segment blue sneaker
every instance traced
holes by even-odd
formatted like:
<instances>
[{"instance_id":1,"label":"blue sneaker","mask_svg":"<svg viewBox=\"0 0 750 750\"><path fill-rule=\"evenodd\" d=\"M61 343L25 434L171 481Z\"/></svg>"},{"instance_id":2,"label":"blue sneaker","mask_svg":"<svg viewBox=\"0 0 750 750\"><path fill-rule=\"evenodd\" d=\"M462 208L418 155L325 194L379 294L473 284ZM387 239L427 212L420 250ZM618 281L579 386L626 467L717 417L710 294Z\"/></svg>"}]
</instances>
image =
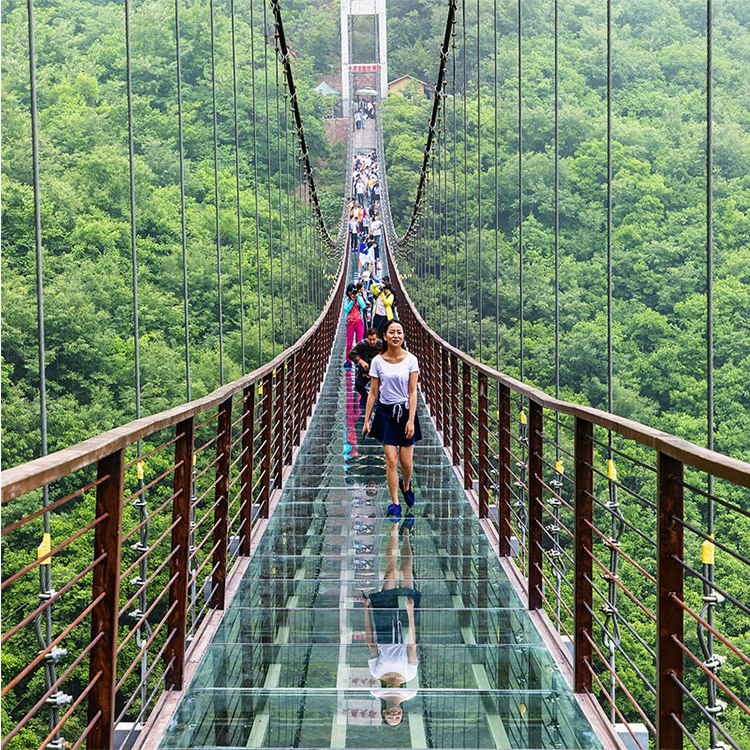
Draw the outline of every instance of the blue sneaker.
<instances>
[{"instance_id":1,"label":"blue sneaker","mask_svg":"<svg viewBox=\"0 0 750 750\"><path fill-rule=\"evenodd\" d=\"M399 487L402 495L406 503L409 508L413 507L415 503L415 494L413 486L413 482L411 481L408 489L404 488L403 478L399 478Z\"/></svg>"},{"instance_id":2,"label":"blue sneaker","mask_svg":"<svg viewBox=\"0 0 750 750\"><path fill-rule=\"evenodd\" d=\"M400 504L393 503L387 506L386 513L386 517L393 523L398 523L401 517L402 510Z\"/></svg>"},{"instance_id":3,"label":"blue sneaker","mask_svg":"<svg viewBox=\"0 0 750 750\"><path fill-rule=\"evenodd\" d=\"M403 537L404 529L408 530L412 534L414 533L415 523L415 516L411 512L407 512L407 513L402 522L399 531L399 535Z\"/></svg>"}]
</instances>

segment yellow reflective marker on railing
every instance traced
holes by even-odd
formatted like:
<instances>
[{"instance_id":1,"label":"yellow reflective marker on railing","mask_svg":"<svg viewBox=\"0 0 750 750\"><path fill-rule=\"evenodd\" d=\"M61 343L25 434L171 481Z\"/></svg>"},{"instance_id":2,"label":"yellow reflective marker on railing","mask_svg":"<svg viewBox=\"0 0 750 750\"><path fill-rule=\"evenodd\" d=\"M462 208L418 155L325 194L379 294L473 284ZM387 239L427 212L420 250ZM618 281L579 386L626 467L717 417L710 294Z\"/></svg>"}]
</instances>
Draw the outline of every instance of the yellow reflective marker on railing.
<instances>
[{"instance_id":1,"label":"yellow reflective marker on railing","mask_svg":"<svg viewBox=\"0 0 750 750\"><path fill-rule=\"evenodd\" d=\"M559 474L564 474L564 467L562 462L559 458L556 460L555 467L555 471Z\"/></svg>"},{"instance_id":2,"label":"yellow reflective marker on railing","mask_svg":"<svg viewBox=\"0 0 750 750\"><path fill-rule=\"evenodd\" d=\"M520 422L523 426L527 424L527 418L524 411L521 411L520 416Z\"/></svg>"},{"instance_id":3,"label":"yellow reflective marker on railing","mask_svg":"<svg viewBox=\"0 0 750 750\"><path fill-rule=\"evenodd\" d=\"M608 458L608 478L612 481L617 481L617 471L613 460Z\"/></svg>"},{"instance_id":4,"label":"yellow reflective marker on railing","mask_svg":"<svg viewBox=\"0 0 750 750\"><path fill-rule=\"evenodd\" d=\"M705 565L713 565L715 558L715 544L709 540L705 540L702 545L702 563ZM711 535L711 539L713 539L713 535Z\"/></svg>"},{"instance_id":5,"label":"yellow reflective marker on railing","mask_svg":"<svg viewBox=\"0 0 750 750\"><path fill-rule=\"evenodd\" d=\"M143 461L139 461L136 463L137 477L139 479L143 479L144 477L144 471L145 465Z\"/></svg>"},{"instance_id":6,"label":"yellow reflective marker on railing","mask_svg":"<svg viewBox=\"0 0 750 750\"><path fill-rule=\"evenodd\" d=\"M37 552L38 559L42 558L46 555L48 555L51 549L51 533L43 533L43 537L42 541L39 546ZM44 560L39 564L46 565L51 565L51 555Z\"/></svg>"}]
</instances>

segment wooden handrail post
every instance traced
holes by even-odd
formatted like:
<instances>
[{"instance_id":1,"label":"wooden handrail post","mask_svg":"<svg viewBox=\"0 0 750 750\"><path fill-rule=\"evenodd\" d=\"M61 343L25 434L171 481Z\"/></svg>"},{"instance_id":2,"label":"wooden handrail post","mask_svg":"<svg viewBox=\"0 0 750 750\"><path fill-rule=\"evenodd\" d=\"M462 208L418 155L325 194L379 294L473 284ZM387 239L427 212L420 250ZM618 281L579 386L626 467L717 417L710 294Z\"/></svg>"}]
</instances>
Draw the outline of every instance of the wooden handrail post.
<instances>
[{"instance_id":1,"label":"wooden handrail post","mask_svg":"<svg viewBox=\"0 0 750 750\"><path fill-rule=\"evenodd\" d=\"M511 399L509 387L498 383L498 411L499 433L498 437L499 503L499 551L501 556L509 556L511 552L511 502L512 498L511 487L511 470L510 466L511 458Z\"/></svg>"},{"instance_id":2,"label":"wooden handrail post","mask_svg":"<svg viewBox=\"0 0 750 750\"><path fill-rule=\"evenodd\" d=\"M528 609L538 609L542 607L543 601L542 593L543 585L542 567L543 563L543 497L542 492L543 470L543 407L533 400L529 401L529 460L528 527L529 561Z\"/></svg>"},{"instance_id":3,"label":"wooden handrail post","mask_svg":"<svg viewBox=\"0 0 750 750\"><path fill-rule=\"evenodd\" d=\"M450 402L449 360L447 349L441 347L441 389L443 404L442 402L443 434L443 445L448 448L451 444L450 413L451 415Z\"/></svg>"},{"instance_id":4,"label":"wooden handrail post","mask_svg":"<svg viewBox=\"0 0 750 750\"><path fill-rule=\"evenodd\" d=\"M444 418L443 411L443 400L442 396L443 386L442 358L441 353L441 346L437 341L433 341L433 362L435 387L434 398L434 408L436 420L436 428L439 433L443 433L443 422Z\"/></svg>"},{"instance_id":5,"label":"wooden handrail post","mask_svg":"<svg viewBox=\"0 0 750 750\"><path fill-rule=\"evenodd\" d=\"M592 622L593 599L592 595L593 563L591 555L593 551L593 461L593 424L576 416L575 423L575 517L574 588L575 610L574 653L574 675L575 691L591 693L592 687L592 676L588 667L592 662L592 647L586 636L593 637Z\"/></svg>"},{"instance_id":6,"label":"wooden handrail post","mask_svg":"<svg viewBox=\"0 0 750 750\"><path fill-rule=\"evenodd\" d=\"M284 435L285 429L284 406L285 378L285 365L283 363L276 369L274 421L273 419L274 439L273 478L272 485L274 489L280 489L282 485L283 461Z\"/></svg>"},{"instance_id":7,"label":"wooden handrail post","mask_svg":"<svg viewBox=\"0 0 750 750\"><path fill-rule=\"evenodd\" d=\"M461 406L459 400L459 387L458 358L456 354L451 353L451 418L452 440L452 461L454 466L458 466L460 462L460 418Z\"/></svg>"},{"instance_id":8,"label":"wooden handrail post","mask_svg":"<svg viewBox=\"0 0 750 750\"><path fill-rule=\"evenodd\" d=\"M672 637L684 643L684 614L682 608L675 598L684 601L684 573L681 562L684 558L683 537L683 526L678 522L684 519L683 496L683 463L659 451L657 470L658 493L657 498L657 664L656 749L663 750L683 747L683 732L672 716L683 722L683 691L673 678L684 682L683 652Z\"/></svg>"},{"instance_id":9,"label":"wooden handrail post","mask_svg":"<svg viewBox=\"0 0 750 750\"><path fill-rule=\"evenodd\" d=\"M296 355L292 354L287 361L288 376L287 374L286 398L288 403L286 410L286 426L284 442L284 465L292 465L296 413L294 407L294 403L296 392Z\"/></svg>"},{"instance_id":10,"label":"wooden handrail post","mask_svg":"<svg viewBox=\"0 0 750 750\"><path fill-rule=\"evenodd\" d=\"M91 750L112 747L115 715L115 689L117 674L118 620L123 502L124 498L124 448L100 460L97 467L98 479L103 481L97 486L96 518L104 518L95 528L93 559L106 555L93 571L92 600L102 597L91 613L91 640L101 637L90 652L89 669L89 682L94 684L88 695L88 722L94 721L99 716L87 738L87 748Z\"/></svg>"},{"instance_id":11,"label":"wooden handrail post","mask_svg":"<svg viewBox=\"0 0 750 750\"><path fill-rule=\"evenodd\" d=\"M239 553L244 556L249 556L251 552L253 503L252 490L254 483L254 469L255 399L256 383L244 388L243 395L243 414L242 427L243 431L241 469L242 473L241 486L241 528Z\"/></svg>"},{"instance_id":12,"label":"wooden handrail post","mask_svg":"<svg viewBox=\"0 0 750 750\"><path fill-rule=\"evenodd\" d=\"M464 465L463 469L464 485L464 489L472 489L472 454L471 443L472 427L471 404L471 367L464 361L462 369L462 386L463 408L462 427L463 425L463 459Z\"/></svg>"},{"instance_id":13,"label":"wooden handrail post","mask_svg":"<svg viewBox=\"0 0 750 750\"><path fill-rule=\"evenodd\" d=\"M479 494L479 518L487 518L489 511L489 493L488 426L488 383L487 376L480 372L478 376L478 468Z\"/></svg>"},{"instance_id":14,"label":"wooden handrail post","mask_svg":"<svg viewBox=\"0 0 750 750\"><path fill-rule=\"evenodd\" d=\"M169 632L174 633L166 648L164 658L167 665L171 663L166 676L166 689L182 690L183 686L187 623L191 512L194 445L194 418L191 417L176 425L175 468L173 486L174 496L172 518L174 525L171 536L171 551L175 552L170 563L170 578L174 579L170 589L170 607L174 605L168 621Z\"/></svg>"},{"instance_id":15,"label":"wooden handrail post","mask_svg":"<svg viewBox=\"0 0 750 750\"><path fill-rule=\"evenodd\" d=\"M215 546L212 563L212 590L210 606L215 609L224 609L226 582L228 535L228 493L231 458L232 418L232 396L219 405L217 452L215 500L213 545Z\"/></svg>"},{"instance_id":16,"label":"wooden handrail post","mask_svg":"<svg viewBox=\"0 0 750 750\"><path fill-rule=\"evenodd\" d=\"M261 441L263 448L262 453L260 495L259 517L264 518L269 518L270 502L271 476L272 421L273 403L273 374L269 373L262 381L263 397L261 437Z\"/></svg>"}]
</instances>

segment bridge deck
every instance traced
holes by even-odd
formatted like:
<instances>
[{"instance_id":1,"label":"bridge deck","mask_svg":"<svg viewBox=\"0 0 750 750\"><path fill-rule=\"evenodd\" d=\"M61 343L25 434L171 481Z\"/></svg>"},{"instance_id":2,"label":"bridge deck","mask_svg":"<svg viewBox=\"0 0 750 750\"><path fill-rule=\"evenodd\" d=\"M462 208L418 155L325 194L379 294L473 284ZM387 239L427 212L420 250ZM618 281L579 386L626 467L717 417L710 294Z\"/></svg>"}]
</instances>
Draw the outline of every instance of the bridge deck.
<instances>
[{"instance_id":1,"label":"bridge deck","mask_svg":"<svg viewBox=\"0 0 750 750\"><path fill-rule=\"evenodd\" d=\"M416 521L413 535L402 535L383 515L387 494L381 445L360 437L364 411L352 387L353 373L344 369L344 322L342 317L330 367L317 409L276 511L236 594L162 742L162 748L274 747L392 748L595 748L602 747L565 683L491 549L420 403L424 439L415 451ZM389 556L400 552L399 566L407 573L410 548L413 555L414 587L422 593L414 627L419 661L416 677L405 684L404 720L398 727L388 727L381 718L380 683L369 673L362 591L380 591ZM404 641L409 641L408 618L404 617Z\"/></svg>"}]
</instances>

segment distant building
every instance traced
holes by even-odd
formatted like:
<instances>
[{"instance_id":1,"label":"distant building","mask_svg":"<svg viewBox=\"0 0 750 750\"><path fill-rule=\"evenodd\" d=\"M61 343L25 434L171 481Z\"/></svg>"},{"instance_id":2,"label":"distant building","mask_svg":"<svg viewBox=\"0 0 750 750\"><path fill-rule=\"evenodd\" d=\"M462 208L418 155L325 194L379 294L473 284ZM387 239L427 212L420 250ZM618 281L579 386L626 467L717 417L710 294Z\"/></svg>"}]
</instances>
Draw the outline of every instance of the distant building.
<instances>
[{"instance_id":1,"label":"distant building","mask_svg":"<svg viewBox=\"0 0 750 750\"><path fill-rule=\"evenodd\" d=\"M412 99L421 96L432 99L434 92L434 87L421 80L409 75L405 75L392 81L388 85L388 93L397 94L405 98Z\"/></svg>"},{"instance_id":2,"label":"distant building","mask_svg":"<svg viewBox=\"0 0 750 750\"><path fill-rule=\"evenodd\" d=\"M327 98L330 103L330 117L341 117L341 80L340 76L324 76L314 89L318 93Z\"/></svg>"}]
</instances>

